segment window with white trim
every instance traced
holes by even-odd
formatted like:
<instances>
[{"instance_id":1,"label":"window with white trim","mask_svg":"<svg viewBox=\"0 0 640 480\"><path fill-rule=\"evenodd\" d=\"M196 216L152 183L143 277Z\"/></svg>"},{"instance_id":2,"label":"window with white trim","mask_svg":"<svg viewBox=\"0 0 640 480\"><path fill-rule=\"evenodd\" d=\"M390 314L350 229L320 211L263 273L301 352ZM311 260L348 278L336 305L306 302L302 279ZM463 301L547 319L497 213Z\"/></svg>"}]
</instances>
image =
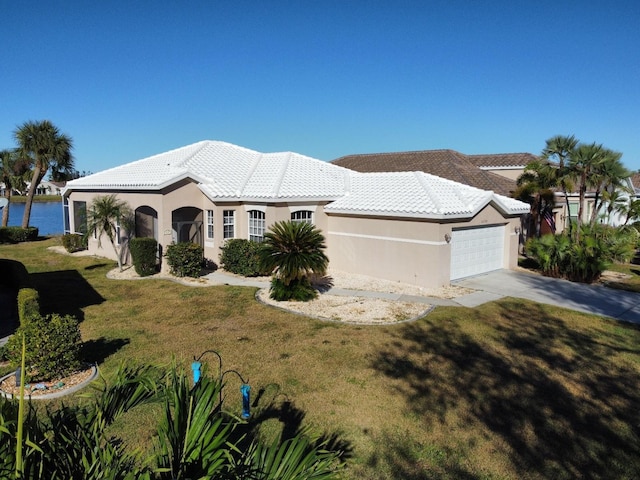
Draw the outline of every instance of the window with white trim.
<instances>
[{"instance_id":1,"label":"window with white trim","mask_svg":"<svg viewBox=\"0 0 640 480\"><path fill-rule=\"evenodd\" d=\"M313 217L312 219L313 212L309 210L300 210L291 213L291 223L306 223L313 224Z\"/></svg>"},{"instance_id":2,"label":"window with white trim","mask_svg":"<svg viewBox=\"0 0 640 480\"><path fill-rule=\"evenodd\" d=\"M214 211L212 210L207 210L207 239L213 239L214 237Z\"/></svg>"},{"instance_id":3,"label":"window with white trim","mask_svg":"<svg viewBox=\"0 0 640 480\"><path fill-rule=\"evenodd\" d=\"M261 211L256 210L252 210L248 212L249 216L249 240L258 242L262 242L264 238L265 226L265 213Z\"/></svg>"},{"instance_id":4,"label":"window with white trim","mask_svg":"<svg viewBox=\"0 0 640 480\"><path fill-rule=\"evenodd\" d=\"M223 210L223 239L230 239L235 237L235 210Z\"/></svg>"}]
</instances>

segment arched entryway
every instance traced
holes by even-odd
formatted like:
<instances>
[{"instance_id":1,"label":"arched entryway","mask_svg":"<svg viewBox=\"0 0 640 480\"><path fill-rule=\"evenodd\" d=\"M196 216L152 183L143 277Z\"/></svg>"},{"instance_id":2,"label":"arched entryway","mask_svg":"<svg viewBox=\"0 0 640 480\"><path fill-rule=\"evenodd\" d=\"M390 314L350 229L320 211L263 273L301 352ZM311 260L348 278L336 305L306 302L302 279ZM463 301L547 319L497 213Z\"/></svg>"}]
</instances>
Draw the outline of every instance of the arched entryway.
<instances>
[{"instance_id":1,"label":"arched entryway","mask_svg":"<svg viewBox=\"0 0 640 480\"><path fill-rule=\"evenodd\" d=\"M141 238L146 237L158 240L158 215L156 210L148 206L140 206L135 211L135 233L136 237Z\"/></svg>"},{"instance_id":2,"label":"arched entryway","mask_svg":"<svg viewBox=\"0 0 640 480\"><path fill-rule=\"evenodd\" d=\"M186 242L194 243L203 246L202 228L203 222L203 214L202 210L195 207L183 207L172 211L172 229L173 241L177 243Z\"/></svg>"}]
</instances>

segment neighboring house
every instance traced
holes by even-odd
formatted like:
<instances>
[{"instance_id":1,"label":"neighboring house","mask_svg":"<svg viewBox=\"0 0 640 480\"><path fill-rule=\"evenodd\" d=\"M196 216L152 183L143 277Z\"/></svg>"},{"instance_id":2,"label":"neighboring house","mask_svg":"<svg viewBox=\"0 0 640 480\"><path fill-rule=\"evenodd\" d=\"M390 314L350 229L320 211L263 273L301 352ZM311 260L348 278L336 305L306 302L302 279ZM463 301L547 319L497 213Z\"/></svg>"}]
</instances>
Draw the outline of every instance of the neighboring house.
<instances>
[{"instance_id":1,"label":"neighboring house","mask_svg":"<svg viewBox=\"0 0 640 480\"><path fill-rule=\"evenodd\" d=\"M63 190L65 186L65 182L42 181L36 189L35 195L61 195ZM14 191L15 194L20 195L26 195L30 184L31 183L27 182L24 191ZM6 191L6 187L4 183L0 183L0 196L5 196Z\"/></svg>"},{"instance_id":2,"label":"neighboring house","mask_svg":"<svg viewBox=\"0 0 640 480\"><path fill-rule=\"evenodd\" d=\"M529 162L535 159L534 155L526 153L508 154L474 155L466 155L453 150L425 150L420 151L351 155L342 157L332 161L333 164L361 172L383 172L420 171L468 185L485 190L489 190L502 195L509 196L516 188L516 180Z\"/></svg>"},{"instance_id":3,"label":"neighboring house","mask_svg":"<svg viewBox=\"0 0 640 480\"><path fill-rule=\"evenodd\" d=\"M309 221L324 233L331 268L430 288L446 285L452 280L493 270L516 267L520 216L530 210L528 205L508 197L422 172L362 173L291 152L262 153L219 141L203 141L68 182L63 194L67 232L82 232L88 207L97 195L115 194L135 211L136 236L155 237L163 252L171 242L190 241L203 245L205 258L218 262L221 247L230 237L261 241L270 225L281 220ZM89 238L88 247L91 252L115 258L107 241L99 251L97 239Z\"/></svg>"},{"instance_id":4,"label":"neighboring house","mask_svg":"<svg viewBox=\"0 0 640 480\"><path fill-rule=\"evenodd\" d=\"M65 182L42 181L36 189L36 195L61 195L62 191L65 188Z\"/></svg>"}]
</instances>

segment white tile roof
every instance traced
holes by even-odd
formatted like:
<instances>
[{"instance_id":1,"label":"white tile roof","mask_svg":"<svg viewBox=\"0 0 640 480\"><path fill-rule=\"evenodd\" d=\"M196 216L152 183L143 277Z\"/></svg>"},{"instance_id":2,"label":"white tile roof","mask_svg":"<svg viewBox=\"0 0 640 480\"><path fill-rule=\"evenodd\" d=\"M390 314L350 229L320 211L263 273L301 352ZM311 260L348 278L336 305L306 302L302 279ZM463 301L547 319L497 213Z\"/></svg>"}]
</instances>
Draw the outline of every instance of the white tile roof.
<instances>
[{"instance_id":1,"label":"white tile roof","mask_svg":"<svg viewBox=\"0 0 640 480\"><path fill-rule=\"evenodd\" d=\"M508 215L515 215L529 212L529 205L517 200L422 172L354 173L351 182L351 190L348 194L325 207L327 213L413 217L438 219L471 217L476 214L489 203L493 203L499 210Z\"/></svg>"},{"instance_id":2,"label":"white tile roof","mask_svg":"<svg viewBox=\"0 0 640 480\"><path fill-rule=\"evenodd\" d=\"M224 142L214 141L204 141L156 155L68 182L67 190L158 190L186 177L194 179L206 195L215 200L228 200L321 199L330 200L345 195L350 170L292 152L270 153L265 154Z\"/></svg>"},{"instance_id":3,"label":"white tile roof","mask_svg":"<svg viewBox=\"0 0 640 480\"><path fill-rule=\"evenodd\" d=\"M189 177L197 183L204 194L214 201L271 201L320 200L333 201L324 208L329 213L435 218L461 218L473 216L482 208L491 202L505 214L514 215L529 212L529 205L506 197L421 172L360 173L292 152L262 153L227 143L216 141L203 141L68 182L65 191L84 190L100 190L114 192L125 190L157 190Z\"/></svg>"}]
</instances>

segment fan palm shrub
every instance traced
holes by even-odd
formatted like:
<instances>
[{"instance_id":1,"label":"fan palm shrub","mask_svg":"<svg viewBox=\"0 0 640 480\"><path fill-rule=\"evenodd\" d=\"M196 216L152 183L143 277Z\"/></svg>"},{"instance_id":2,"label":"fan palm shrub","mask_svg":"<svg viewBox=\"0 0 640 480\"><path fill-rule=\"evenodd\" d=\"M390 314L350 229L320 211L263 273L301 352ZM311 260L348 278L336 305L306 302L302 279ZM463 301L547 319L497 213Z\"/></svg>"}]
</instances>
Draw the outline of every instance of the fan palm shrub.
<instances>
[{"instance_id":1,"label":"fan palm shrub","mask_svg":"<svg viewBox=\"0 0 640 480\"><path fill-rule=\"evenodd\" d=\"M128 232L134 231L134 216L127 202L119 200L115 194L101 196L95 197L89 208L87 229L89 234L96 234L98 241L98 247L101 248L101 241L103 234L107 237L113 248L117 259L120 271L122 271L123 259L126 249L126 243L121 242L127 239L121 236L119 228L121 227Z\"/></svg>"},{"instance_id":2,"label":"fan palm shrub","mask_svg":"<svg viewBox=\"0 0 640 480\"><path fill-rule=\"evenodd\" d=\"M284 441L265 444L258 439L233 433L243 421L221 409L221 382L204 375L194 387L186 375L174 365L167 372L151 366L121 367L110 385L95 388L95 393L84 395L90 401L82 405L50 408L38 413L30 404L24 416L24 433L21 474L16 476L18 425L18 406L16 400L0 399L0 478L14 478L20 480L114 479L133 480L181 480L201 478L220 479L289 480L315 479L320 480L336 478L341 468L340 454L313 440L303 431ZM160 417L153 456L143 459L139 451L129 450L121 439L110 435L108 427L125 413L145 403L162 401L164 414Z\"/></svg>"},{"instance_id":3,"label":"fan palm shrub","mask_svg":"<svg viewBox=\"0 0 640 480\"><path fill-rule=\"evenodd\" d=\"M553 235L546 235L540 238L533 238L528 241L525 248L527 254L537 261L543 274L555 277L560 277L579 282L591 283L599 279L602 273L614 262L627 262L634 256L638 235L633 229L623 228L615 228L598 224L582 224L580 228L579 240L572 240L567 234Z\"/></svg>"},{"instance_id":4,"label":"fan palm shrub","mask_svg":"<svg viewBox=\"0 0 640 480\"><path fill-rule=\"evenodd\" d=\"M325 274L329 261L324 252L326 247L324 237L319 230L311 224L306 222L281 221L274 224L264 236L264 240L259 251L260 262L262 269L273 274L270 293L271 298L278 301L293 300L307 301L316 297L317 293L309 281L311 274Z\"/></svg>"}]
</instances>

